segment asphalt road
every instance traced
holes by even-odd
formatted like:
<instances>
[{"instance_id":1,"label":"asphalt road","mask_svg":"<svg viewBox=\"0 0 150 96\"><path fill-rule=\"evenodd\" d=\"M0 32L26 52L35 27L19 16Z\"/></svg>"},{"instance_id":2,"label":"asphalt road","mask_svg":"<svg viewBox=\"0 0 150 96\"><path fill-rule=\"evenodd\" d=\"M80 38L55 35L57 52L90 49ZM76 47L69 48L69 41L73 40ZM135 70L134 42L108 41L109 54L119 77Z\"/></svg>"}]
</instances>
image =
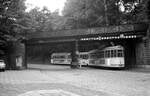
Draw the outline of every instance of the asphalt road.
<instances>
[{"instance_id":1,"label":"asphalt road","mask_svg":"<svg viewBox=\"0 0 150 96\"><path fill-rule=\"evenodd\" d=\"M25 70L19 70L0 72L0 96L150 96L150 76L149 72L128 71L122 70L109 70L97 68L93 68L83 67L80 69L70 69L70 66L68 66L42 65L30 64L29 67L31 69ZM41 92L46 92L44 93Z\"/></svg>"}]
</instances>

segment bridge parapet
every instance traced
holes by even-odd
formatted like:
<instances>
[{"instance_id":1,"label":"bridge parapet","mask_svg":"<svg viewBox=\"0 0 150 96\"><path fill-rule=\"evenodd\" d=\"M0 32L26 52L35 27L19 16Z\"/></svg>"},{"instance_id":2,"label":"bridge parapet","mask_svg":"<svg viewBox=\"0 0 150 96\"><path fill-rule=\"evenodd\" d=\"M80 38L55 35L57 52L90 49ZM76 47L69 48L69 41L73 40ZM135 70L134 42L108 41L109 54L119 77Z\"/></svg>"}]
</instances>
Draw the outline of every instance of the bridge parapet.
<instances>
[{"instance_id":1,"label":"bridge parapet","mask_svg":"<svg viewBox=\"0 0 150 96\"><path fill-rule=\"evenodd\" d=\"M47 32L41 32L28 34L28 36L26 36L30 39L39 38L50 38L65 37L81 36L91 35L95 35L97 34L99 35L104 34L102 35L107 34L113 34L124 33L128 32L132 33L139 32L145 32L146 29L147 31L147 25L145 24L129 24L131 25L127 25L111 26L102 27L92 28L80 29L64 30L59 31Z\"/></svg>"}]
</instances>

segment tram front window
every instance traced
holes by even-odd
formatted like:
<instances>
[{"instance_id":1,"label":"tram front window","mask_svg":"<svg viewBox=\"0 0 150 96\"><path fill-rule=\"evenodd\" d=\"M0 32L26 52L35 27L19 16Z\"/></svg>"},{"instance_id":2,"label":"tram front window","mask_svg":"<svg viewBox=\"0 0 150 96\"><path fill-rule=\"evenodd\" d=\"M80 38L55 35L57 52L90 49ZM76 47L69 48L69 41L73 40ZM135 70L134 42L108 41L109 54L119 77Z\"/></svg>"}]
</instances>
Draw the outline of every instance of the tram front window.
<instances>
[{"instance_id":1,"label":"tram front window","mask_svg":"<svg viewBox=\"0 0 150 96\"><path fill-rule=\"evenodd\" d=\"M118 50L118 57L123 57L123 50Z\"/></svg>"},{"instance_id":2,"label":"tram front window","mask_svg":"<svg viewBox=\"0 0 150 96\"><path fill-rule=\"evenodd\" d=\"M88 55L80 55L80 58L84 59L88 59Z\"/></svg>"}]
</instances>

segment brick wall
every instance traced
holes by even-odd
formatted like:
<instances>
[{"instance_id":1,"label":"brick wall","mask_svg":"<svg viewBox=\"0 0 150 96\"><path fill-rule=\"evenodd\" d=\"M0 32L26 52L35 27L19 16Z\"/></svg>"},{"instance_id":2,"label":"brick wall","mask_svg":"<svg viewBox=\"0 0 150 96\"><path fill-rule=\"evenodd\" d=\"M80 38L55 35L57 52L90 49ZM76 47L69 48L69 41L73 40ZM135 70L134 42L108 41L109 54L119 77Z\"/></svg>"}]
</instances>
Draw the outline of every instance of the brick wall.
<instances>
[{"instance_id":1,"label":"brick wall","mask_svg":"<svg viewBox=\"0 0 150 96\"><path fill-rule=\"evenodd\" d=\"M150 40L149 29L147 32L147 35L140 40L142 41L139 41L136 45L136 61L137 67L139 67L150 68Z\"/></svg>"},{"instance_id":2,"label":"brick wall","mask_svg":"<svg viewBox=\"0 0 150 96\"><path fill-rule=\"evenodd\" d=\"M146 63L146 65L149 65L150 67L150 32L149 34L150 30L150 28L147 33L147 38L144 43L146 44L144 44L145 50L145 58L144 59Z\"/></svg>"}]
</instances>

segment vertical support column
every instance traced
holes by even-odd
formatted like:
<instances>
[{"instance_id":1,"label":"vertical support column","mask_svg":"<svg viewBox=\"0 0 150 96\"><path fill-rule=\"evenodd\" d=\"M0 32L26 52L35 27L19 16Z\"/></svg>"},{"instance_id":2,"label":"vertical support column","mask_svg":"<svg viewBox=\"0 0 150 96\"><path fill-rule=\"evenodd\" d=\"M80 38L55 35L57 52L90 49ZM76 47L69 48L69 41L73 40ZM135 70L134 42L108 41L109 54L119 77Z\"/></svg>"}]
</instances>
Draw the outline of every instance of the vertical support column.
<instances>
[{"instance_id":1,"label":"vertical support column","mask_svg":"<svg viewBox=\"0 0 150 96\"><path fill-rule=\"evenodd\" d=\"M73 69L79 68L78 55L78 41L77 39L74 43L73 41L72 51L72 55L71 53L72 58L71 67Z\"/></svg>"},{"instance_id":2,"label":"vertical support column","mask_svg":"<svg viewBox=\"0 0 150 96\"><path fill-rule=\"evenodd\" d=\"M16 70L17 69L24 69L25 67L25 63L24 65L25 61L24 63L25 57L25 48L24 44L19 41L14 41L16 42L10 42L10 44L8 50L8 57L7 68L10 69Z\"/></svg>"},{"instance_id":3,"label":"vertical support column","mask_svg":"<svg viewBox=\"0 0 150 96\"><path fill-rule=\"evenodd\" d=\"M142 47L143 51L142 58L142 64L138 67L149 68L150 68L150 63L149 65L150 59L150 23L147 30L147 32L146 36L142 38Z\"/></svg>"},{"instance_id":4,"label":"vertical support column","mask_svg":"<svg viewBox=\"0 0 150 96\"><path fill-rule=\"evenodd\" d=\"M25 61L24 59L25 65L26 70L28 68L27 61L27 41L25 39L25 58L24 56Z\"/></svg>"},{"instance_id":5,"label":"vertical support column","mask_svg":"<svg viewBox=\"0 0 150 96\"><path fill-rule=\"evenodd\" d=\"M144 46L144 40L143 39L139 39L138 41L137 39L135 51L136 51L136 67L140 67L144 65L145 64L144 61L144 53L145 55L144 51L145 47Z\"/></svg>"},{"instance_id":6,"label":"vertical support column","mask_svg":"<svg viewBox=\"0 0 150 96\"><path fill-rule=\"evenodd\" d=\"M75 52L76 50L76 55L78 55L79 51L79 47L78 40L76 40L75 43L75 48L76 46Z\"/></svg>"},{"instance_id":7,"label":"vertical support column","mask_svg":"<svg viewBox=\"0 0 150 96\"><path fill-rule=\"evenodd\" d=\"M147 39L145 43L145 48L146 46L145 51L145 61L147 66L145 67L150 67L150 63L149 65L150 59L150 22L148 27L147 34Z\"/></svg>"}]
</instances>

